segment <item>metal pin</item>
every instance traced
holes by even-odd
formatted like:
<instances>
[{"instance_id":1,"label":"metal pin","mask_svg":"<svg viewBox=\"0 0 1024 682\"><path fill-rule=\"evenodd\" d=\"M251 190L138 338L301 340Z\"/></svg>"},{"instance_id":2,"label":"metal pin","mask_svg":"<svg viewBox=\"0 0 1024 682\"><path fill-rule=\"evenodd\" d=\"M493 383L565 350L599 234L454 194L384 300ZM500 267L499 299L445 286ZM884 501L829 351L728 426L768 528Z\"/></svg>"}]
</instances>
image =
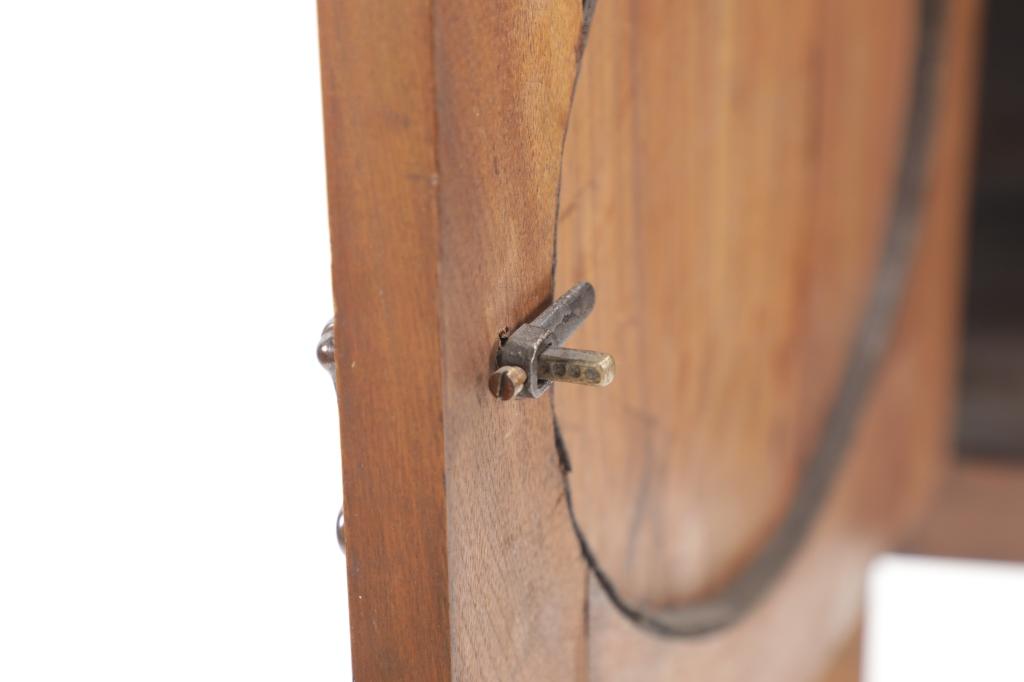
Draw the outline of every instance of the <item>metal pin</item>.
<instances>
[{"instance_id":1,"label":"metal pin","mask_svg":"<svg viewBox=\"0 0 1024 682\"><path fill-rule=\"evenodd\" d=\"M543 380L581 384L595 386L606 386L613 381L615 373L615 362L611 355L601 352L555 347L542 353L538 365L538 378Z\"/></svg>"}]
</instances>

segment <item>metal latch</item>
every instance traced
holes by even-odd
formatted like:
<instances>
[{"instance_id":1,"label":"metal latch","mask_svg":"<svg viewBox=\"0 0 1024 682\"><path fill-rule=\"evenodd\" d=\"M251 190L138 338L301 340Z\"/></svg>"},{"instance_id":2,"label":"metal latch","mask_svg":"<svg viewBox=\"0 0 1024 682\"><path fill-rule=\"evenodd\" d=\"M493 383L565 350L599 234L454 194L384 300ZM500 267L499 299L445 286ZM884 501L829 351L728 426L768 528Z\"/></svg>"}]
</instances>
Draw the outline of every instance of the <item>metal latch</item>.
<instances>
[{"instance_id":1,"label":"metal latch","mask_svg":"<svg viewBox=\"0 0 1024 682\"><path fill-rule=\"evenodd\" d=\"M566 348L562 346L593 309L595 302L595 290L589 282L581 282L575 285L532 321L522 325L501 341L496 360L497 370L490 375L489 389L500 400L510 400L516 397L537 398L544 394L553 382L565 382L595 386L606 386L614 379L615 363L611 355L601 352Z\"/></svg>"}]
</instances>

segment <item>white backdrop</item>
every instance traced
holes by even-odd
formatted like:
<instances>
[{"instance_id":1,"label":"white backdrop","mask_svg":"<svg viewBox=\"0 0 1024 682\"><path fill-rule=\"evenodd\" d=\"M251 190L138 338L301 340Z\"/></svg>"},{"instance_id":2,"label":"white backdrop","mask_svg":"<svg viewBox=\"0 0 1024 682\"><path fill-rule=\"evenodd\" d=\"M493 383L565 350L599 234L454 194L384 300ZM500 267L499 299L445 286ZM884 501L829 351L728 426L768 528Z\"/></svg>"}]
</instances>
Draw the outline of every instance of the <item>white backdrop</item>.
<instances>
[{"instance_id":1,"label":"white backdrop","mask_svg":"<svg viewBox=\"0 0 1024 682\"><path fill-rule=\"evenodd\" d=\"M1024 679L1024 566L1014 563L926 557L892 554L876 560L867 576L867 608L863 646L862 678L867 682L1018 682Z\"/></svg>"},{"instance_id":2,"label":"white backdrop","mask_svg":"<svg viewBox=\"0 0 1024 682\"><path fill-rule=\"evenodd\" d=\"M315 343L331 309L315 2L171 1L0 2L0 680L336 680L350 678L343 560L332 529L340 498L337 418L329 378L315 362Z\"/></svg>"}]
</instances>

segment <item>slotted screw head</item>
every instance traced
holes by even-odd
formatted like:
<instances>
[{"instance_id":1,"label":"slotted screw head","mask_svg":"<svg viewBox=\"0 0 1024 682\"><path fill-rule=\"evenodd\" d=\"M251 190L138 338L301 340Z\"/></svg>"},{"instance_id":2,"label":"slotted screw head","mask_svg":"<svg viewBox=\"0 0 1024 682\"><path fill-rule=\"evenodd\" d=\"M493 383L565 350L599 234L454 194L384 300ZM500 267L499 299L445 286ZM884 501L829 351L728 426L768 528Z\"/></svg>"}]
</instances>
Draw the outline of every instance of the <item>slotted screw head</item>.
<instances>
[{"instance_id":1,"label":"slotted screw head","mask_svg":"<svg viewBox=\"0 0 1024 682\"><path fill-rule=\"evenodd\" d=\"M526 371L519 367L515 366L504 366L492 373L489 380L489 387L492 394L496 397L502 400L510 400L516 397L524 387L527 377Z\"/></svg>"}]
</instances>

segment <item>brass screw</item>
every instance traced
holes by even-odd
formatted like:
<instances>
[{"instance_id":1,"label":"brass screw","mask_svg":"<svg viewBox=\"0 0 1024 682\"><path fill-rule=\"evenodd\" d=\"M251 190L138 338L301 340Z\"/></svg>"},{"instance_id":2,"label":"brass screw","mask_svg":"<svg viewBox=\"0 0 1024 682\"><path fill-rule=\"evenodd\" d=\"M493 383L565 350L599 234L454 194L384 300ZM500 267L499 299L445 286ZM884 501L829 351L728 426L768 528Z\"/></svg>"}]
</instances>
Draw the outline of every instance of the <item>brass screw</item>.
<instances>
[{"instance_id":1,"label":"brass screw","mask_svg":"<svg viewBox=\"0 0 1024 682\"><path fill-rule=\"evenodd\" d=\"M519 367L515 366L503 366L491 374L489 381L489 386L490 390L494 396L502 400L510 400L516 397L524 387L527 377L526 371Z\"/></svg>"}]
</instances>

